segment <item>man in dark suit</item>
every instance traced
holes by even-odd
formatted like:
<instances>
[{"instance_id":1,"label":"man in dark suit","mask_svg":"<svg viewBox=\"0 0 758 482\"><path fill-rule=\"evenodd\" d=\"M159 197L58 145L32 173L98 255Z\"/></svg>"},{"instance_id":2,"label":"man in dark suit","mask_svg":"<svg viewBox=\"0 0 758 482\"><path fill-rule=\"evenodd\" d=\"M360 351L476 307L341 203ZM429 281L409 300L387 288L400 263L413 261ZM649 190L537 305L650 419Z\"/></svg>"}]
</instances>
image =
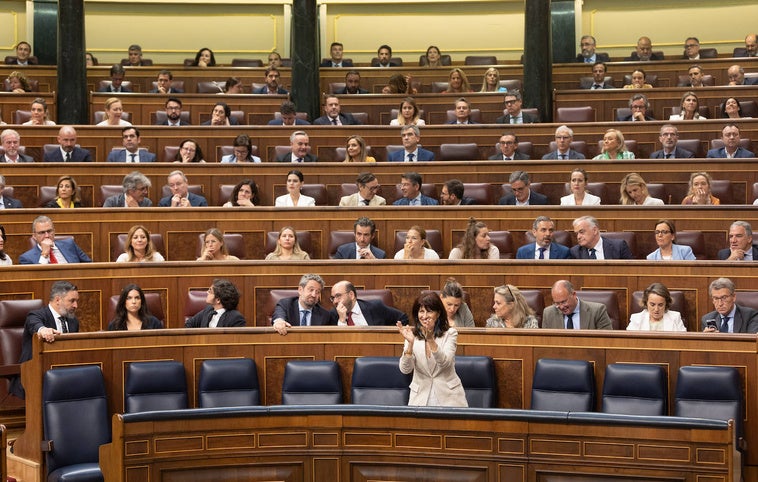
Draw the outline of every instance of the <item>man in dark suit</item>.
<instances>
[{"instance_id":1,"label":"man in dark suit","mask_svg":"<svg viewBox=\"0 0 758 482\"><path fill-rule=\"evenodd\" d=\"M344 259L348 260L365 259L385 259L387 253L372 244L375 236L376 227L374 222L369 217L359 217L354 224L354 230L355 242L346 243L338 247L333 259Z\"/></svg>"},{"instance_id":2,"label":"man in dark suit","mask_svg":"<svg viewBox=\"0 0 758 482\"><path fill-rule=\"evenodd\" d=\"M516 160L529 160L529 156L523 153L518 151L518 138L515 133L507 132L500 137L498 144L500 151L500 153L493 155L488 158L490 160L509 161Z\"/></svg>"},{"instance_id":3,"label":"man in dark suit","mask_svg":"<svg viewBox=\"0 0 758 482\"><path fill-rule=\"evenodd\" d=\"M740 146L740 129L734 124L729 122L722 130L722 140L725 147L710 149L707 153L706 158L752 158L756 157L754 153Z\"/></svg>"},{"instance_id":4,"label":"man in dark suit","mask_svg":"<svg viewBox=\"0 0 758 482\"><path fill-rule=\"evenodd\" d=\"M92 262L89 256L77 245L73 239L61 239L55 242L55 232L52 220L46 216L39 216L33 220L33 227L32 236L36 242L34 247L22 254L19 258L19 264L55 264Z\"/></svg>"},{"instance_id":5,"label":"man in dark suit","mask_svg":"<svg viewBox=\"0 0 758 482\"><path fill-rule=\"evenodd\" d=\"M573 227L577 237L578 244L570 248L571 259L633 259L632 254L629 247L625 241L601 237L597 220L591 216L583 216L573 221Z\"/></svg>"},{"instance_id":6,"label":"man in dark suit","mask_svg":"<svg viewBox=\"0 0 758 482\"><path fill-rule=\"evenodd\" d=\"M729 278L718 278L709 284L709 291L715 310L702 317L701 326L703 332L714 333L758 333L758 311L748 307L736 305L735 285Z\"/></svg>"},{"instance_id":7,"label":"man in dark suit","mask_svg":"<svg viewBox=\"0 0 758 482\"><path fill-rule=\"evenodd\" d=\"M282 125L286 126L305 125L310 125L310 122L297 117L296 107L294 103L288 100L283 102L280 107L280 117L272 119L268 123L268 125Z\"/></svg>"},{"instance_id":8,"label":"man in dark suit","mask_svg":"<svg viewBox=\"0 0 758 482\"><path fill-rule=\"evenodd\" d=\"M294 326L314 326L333 325L337 323L331 320L329 312L322 307L319 302L324 285L323 279L318 274L306 274L301 277L298 288L298 296L281 299L277 303L272 316L272 323L277 332L282 335L287 335L287 328Z\"/></svg>"},{"instance_id":9,"label":"man in dark suit","mask_svg":"<svg viewBox=\"0 0 758 482\"><path fill-rule=\"evenodd\" d=\"M583 89L593 90L614 89L614 85L606 77L607 68L604 62L599 61L594 63L592 67L592 77L586 79L584 78L580 79L580 88ZM591 82L587 82L588 79Z\"/></svg>"},{"instance_id":10,"label":"man in dark suit","mask_svg":"<svg viewBox=\"0 0 758 482\"><path fill-rule=\"evenodd\" d=\"M718 253L718 260L743 261L758 261L758 246L753 245L753 235L751 225L745 221L736 221L731 224L728 235L729 243L729 248L722 249Z\"/></svg>"},{"instance_id":11,"label":"man in dark suit","mask_svg":"<svg viewBox=\"0 0 758 482\"><path fill-rule=\"evenodd\" d=\"M171 193L160 200L158 204L159 207L207 207L208 205L206 198L202 196L189 191L188 179L181 170L171 171L167 177L167 185L169 186Z\"/></svg>"},{"instance_id":12,"label":"man in dark suit","mask_svg":"<svg viewBox=\"0 0 758 482\"><path fill-rule=\"evenodd\" d=\"M125 69L119 64L113 64L109 73L111 80L110 84L98 89L98 92L121 93L130 93L132 90L122 85L125 74Z\"/></svg>"},{"instance_id":13,"label":"man in dark suit","mask_svg":"<svg viewBox=\"0 0 758 482\"><path fill-rule=\"evenodd\" d=\"M581 37L580 43L581 53L577 55L576 62L581 62L589 64L594 64L597 62L609 62L610 59L607 53L596 53L596 39L590 35L585 35Z\"/></svg>"},{"instance_id":14,"label":"man in dark suit","mask_svg":"<svg viewBox=\"0 0 758 482\"><path fill-rule=\"evenodd\" d=\"M314 120L313 125L360 125L360 123L350 114L341 113L341 108L339 100L336 96L330 95L326 97L324 107L324 115Z\"/></svg>"},{"instance_id":15,"label":"man in dark suit","mask_svg":"<svg viewBox=\"0 0 758 482\"><path fill-rule=\"evenodd\" d=\"M477 203L472 198L464 196L465 186L459 179L450 179L443 184L440 195L440 204L449 206L464 205L473 205Z\"/></svg>"},{"instance_id":16,"label":"man in dark suit","mask_svg":"<svg viewBox=\"0 0 758 482\"><path fill-rule=\"evenodd\" d=\"M62 126L59 130L57 140L60 148L44 153L44 162L92 162L93 160L89 151L80 147L76 146L77 138L77 132L73 126Z\"/></svg>"},{"instance_id":17,"label":"man in dark suit","mask_svg":"<svg viewBox=\"0 0 758 482\"><path fill-rule=\"evenodd\" d=\"M744 75L744 68L737 64L736 64L729 67L727 71L728 85L732 86L737 85L754 85L758 84L758 78L746 78Z\"/></svg>"},{"instance_id":18,"label":"man in dark suit","mask_svg":"<svg viewBox=\"0 0 758 482\"><path fill-rule=\"evenodd\" d=\"M0 175L0 209L21 208L23 207L22 203L18 200L14 198L7 196L3 194L3 190L5 189L6 183L4 176Z\"/></svg>"},{"instance_id":19,"label":"man in dark suit","mask_svg":"<svg viewBox=\"0 0 758 482\"><path fill-rule=\"evenodd\" d=\"M394 326L399 322L404 325L408 325L408 318L406 314L396 308L388 306L378 300L365 300L357 298L357 291L351 282L344 280L336 283L332 286L330 299L335 307L329 312L332 323L341 326Z\"/></svg>"},{"instance_id":20,"label":"man in dark suit","mask_svg":"<svg viewBox=\"0 0 758 482\"><path fill-rule=\"evenodd\" d=\"M165 109L166 119L162 122L157 123L156 125L173 126L185 126L192 124L181 119L183 103L180 99L174 97L170 97L166 100Z\"/></svg>"},{"instance_id":21,"label":"man in dark suit","mask_svg":"<svg viewBox=\"0 0 758 482\"><path fill-rule=\"evenodd\" d=\"M290 136L291 148L290 152L282 154L276 157L275 162L282 162L299 163L306 162L317 162L318 158L308 152L309 148L309 136L303 131L295 131Z\"/></svg>"},{"instance_id":22,"label":"man in dark suit","mask_svg":"<svg viewBox=\"0 0 758 482\"><path fill-rule=\"evenodd\" d=\"M280 86L279 87L280 74L277 68L272 65L265 70L265 81L266 85L257 89L254 89L253 94L285 95L290 94L287 90Z\"/></svg>"},{"instance_id":23,"label":"man in dark suit","mask_svg":"<svg viewBox=\"0 0 758 482\"><path fill-rule=\"evenodd\" d=\"M543 310L542 328L549 329L589 329L612 330L612 323L604 304L579 300L572 284L566 280L559 280L553 286L551 292L553 304Z\"/></svg>"},{"instance_id":24,"label":"man in dark suit","mask_svg":"<svg viewBox=\"0 0 758 482\"><path fill-rule=\"evenodd\" d=\"M520 91L516 90L510 90L505 94L504 101L506 114L497 118L495 122L499 124L525 124L538 123L540 119L536 116L522 111L522 97Z\"/></svg>"},{"instance_id":25,"label":"man in dark suit","mask_svg":"<svg viewBox=\"0 0 758 482\"><path fill-rule=\"evenodd\" d=\"M565 125L561 125L556 129L555 136L556 149L546 154L541 158L544 160L570 160L568 159L576 160L585 159L585 156L581 153L571 149L571 143L573 140L573 130Z\"/></svg>"},{"instance_id":26,"label":"man in dark suit","mask_svg":"<svg viewBox=\"0 0 758 482\"><path fill-rule=\"evenodd\" d=\"M171 71L165 69L159 71L156 83L157 83L157 88L150 90L150 93L171 94L177 94L184 93L183 89L179 89L172 86L173 75L172 75Z\"/></svg>"},{"instance_id":27,"label":"man in dark suit","mask_svg":"<svg viewBox=\"0 0 758 482\"><path fill-rule=\"evenodd\" d=\"M322 61L319 67L353 67L352 61L350 60L343 59L344 47L342 43L338 42L333 42L330 47L330 54L331 58Z\"/></svg>"},{"instance_id":28,"label":"man in dark suit","mask_svg":"<svg viewBox=\"0 0 758 482\"><path fill-rule=\"evenodd\" d=\"M24 66L33 65L37 65L38 61L37 57L31 55L32 46L28 42L24 41L19 41L16 46L16 56L11 58L5 62L9 65L20 65Z\"/></svg>"},{"instance_id":29,"label":"man in dark suit","mask_svg":"<svg viewBox=\"0 0 758 482\"><path fill-rule=\"evenodd\" d=\"M641 93L637 93L632 95L629 101L629 107L631 111L631 114L622 118L618 118L619 121L653 121L656 119L649 113L650 109L650 105L647 96Z\"/></svg>"},{"instance_id":30,"label":"man in dark suit","mask_svg":"<svg viewBox=\"0 0 758 482\"><path fill-rule=\"evenodd\" d=\"M548 205L548 200L547 196L530 190L530 179L527 172L518 170L513 172L509 177L509 181L511 188L511 193L504 196L499 200L499 205L514 205L518 206L539 205Z\"/></svg>"},{"instance_id":31,"label":"man in dark suit","mask_svg":"<svg viewBox=\"0 0 758 482\"><path fill-rule=\"evenodd\" d=\"M535 243L530 243L521 247L517 250L516 259L569 259L570 255L569 248L558 243L553 242L552 240L555 229L555 224L553 220L546 216L538 216L533 223L532 232L535 239Z\"/></svg>"},{"instance_id":32,"label":"man in dark suit","mask_svg":"<svg viewBox=\"0 0 758 482\"><path fill-rule=\"evenodd\" d=\"M438 201L421 193L422 180L422 176L415 172L406 172L401 177L401 191L404 196L396 200L393 205L401 206L438 205Z\"/></svg>"},{"instance_id":33,"label":"man in dark suit","mask_svg":"<svg viewBox=\"0 0 758 482\"><path fill-rule=\"evenodd\" d=\"M434 153L419 146L420 142L420 128L416 125L406 125L401 128L401 138L404 149L389 153L388 157L388 161L393 162L405 162L434 161Z\"/></svg>"},{"instance_id":34,"label":"man in dark suit","mask_svg":"<svg viewBox=\"0 0 758 482\"><path fill-rule=\"evenodd\" d=\"M477 124L471 118L471 105L469 101L462 97L457 99L454 106L455 119L447 122L447 124L456 125L464 125Z\"/></svg>"},{"instance_id":35,"label":"man in dark suit","mask_svg":"<svg viewBox=\"0 0 758 482\"><path fill-rule=\"evenodd\" d=\"M652 51L652 43L650 37L643 36L638 39L635 51L631 56L626 58L625 61L653 61L664 60L663 57Z\"/></svg>"},{"instance_id":36,"label":"man in dark suit","mask_svg":"<svg viewBox=\"0 0 758 482\"><path fill-rule=\"evenodd\" d=\"M206 328L229 327L243 327L247 324L244 316L237 310L240 294L236 286L226 279L215 279L207 292L206 303L209 305L193 316L185 322L185 328Z\"/></svg>"},{"instance_id":37,"label":"man in dark suit","mask_svg":"<svg viewBox=\"0 0 758 482\"><path fill-rule=\"evenodd\" d=\"M34 162L34 160L31 156L25 155L19 152L20 142L20 136L18 132L12 129L4 129L0 134L0 143L4 149L4 154L0 155L0 163L23 163Z\"/></svg>"},{"instance_id":38,"label":"man in dark suit","mask_svg":"<svg viewBox=\"0 0 758 482\"><path fill-rule=\"evenodd\" d=\"M391 61L392 55L392 50L390 46L385 44L380 46L377 51L377 63L372 63L372 67L395 67L400 66L396 63Z\"/></svg>"},{"instance_id":39,"label":"man in dark suit","mask_svg":"<svg viewBox=\"0 0 758 482\"><path fill-rule=\"evenodd\" d=\"M79 321L75 316L79 298L78 288L69 282L65 281L56 281L52 286L49 298L49 304L45 307L29 312L26 319L23 333L21 353L19 360L19 365L32 359L32 339L35 335L40 339L48 343L53 343L58 335L66 333L75 333L79 331ZM10 380L9 392L21 399L25 399L25 393L19 377L15 377Z\"/></svg>"},{"instance_id":40,"label":"man in dark suit","mask_svg":"<svg viewBox=\"0 0 758 482\"><path fill-rule=\"evenodd\" d=\"M745 37L745 46L744 50L734 57L749 57L754 58L758 56L758 34L753 33L749 34Z\"/></svg>"},{"instance_id":41,"label":"man in dark suit","mask_svg":"<svg viewBox=\"0 0 758 482\"><path fill-rule=\"evenodd\" d=\"M144 149L140 149L141 138L139 130L133 126L126 126L122 128L122 143L124 149L111 151L107 158L107 162L124 162L135 163L156 162L156 155Z\"/></svg>"},{"instance_id":42,"label":"man in dark suit","mask_svg":"<svg viewBox=\"0 0 758 482\"><path fill-rule=\"evenodd\" d=\"M345 76L345 87L337 90L333 93L338 95L347 94L369 94L368 90L364 89L360 87L360 73L356 70L349 70Z\"/></svg>"},{"instance_id":43,"label":"man in dark suit","mask_svg":"<svg viewBox=\"0 0 758 482\"><path fill-rule=\"evenodd\" d=\"M678 130L675 125L665 124L660 128L659 140L663 148L650 154L650 158L661 159L680 158L693 158L696 156L691 151L678 147L677 145L679 138Z\"/></svg>"}]
</instances>

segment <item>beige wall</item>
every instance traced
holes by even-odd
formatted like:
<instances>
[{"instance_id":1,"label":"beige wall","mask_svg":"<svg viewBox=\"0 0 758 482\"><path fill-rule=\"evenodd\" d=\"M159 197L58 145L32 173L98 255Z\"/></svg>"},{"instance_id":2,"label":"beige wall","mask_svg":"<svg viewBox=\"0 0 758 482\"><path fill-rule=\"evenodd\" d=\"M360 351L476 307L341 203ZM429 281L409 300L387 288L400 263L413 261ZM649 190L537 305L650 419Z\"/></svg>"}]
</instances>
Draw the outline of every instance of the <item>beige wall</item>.
<instances>
[{"instance_id":1,"label":"beige wall","mask_svg":"<svg viewBox=\"0 0 758 482\"><path fill-rule=\"evenodd\" d=\"M288 57L291 0L225 0L221 3L196 0L164 0L158 3L147 0L99 0L86 2L86 23L87 47L105 64L120 61L130 43L141 43L147 56L160 63L180 63L204 46L212 47L219 63L228 64L235 57L264 59L267 52L276 48ZM322 54L328 56L328 44L337 39L345 44L347 57L368 63L381 43L389 43L397 54L412 62L432 43L461 62L466 55L495 54L500 60L513 61L520 58L523 48L524 26L523 1L483 0L319 0ZM615 57L627 56L640 35L650 35L657 50L662 50L669 56L681 53L684 39L691 35L699 36L702 46L716 48L723 54L743 44L744 35L757 29L758 5L742 1L698 2L697 8L688 0L669 0L663 4L654 0L578 0L577 34L588 33L597 36L599 48ZM13 54L12 46L19 40L31 38L31 23L26 11L31 2L4 0L0 5L0 55Z\"/></svg>"}]
</instances>

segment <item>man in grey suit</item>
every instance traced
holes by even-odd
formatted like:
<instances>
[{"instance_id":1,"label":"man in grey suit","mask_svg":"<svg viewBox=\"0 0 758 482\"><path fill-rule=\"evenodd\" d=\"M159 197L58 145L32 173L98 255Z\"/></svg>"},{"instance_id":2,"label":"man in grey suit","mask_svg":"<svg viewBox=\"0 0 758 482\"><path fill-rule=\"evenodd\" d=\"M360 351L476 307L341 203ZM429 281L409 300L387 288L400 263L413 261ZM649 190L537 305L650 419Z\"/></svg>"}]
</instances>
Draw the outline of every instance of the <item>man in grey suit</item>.
<instances>
[{"instance_id":1,"label":"man in grey suit","mask_svg":"<svg viewBox=\"0 0 758 482\"><path fill-rule=\"evenodd\" d=\"M626 241L601 237L598 222L593 216L583 216L573 221L573 227L577 237L578 244L572 247L570 251L572 259L634 259Z\"/></svg>"},{"instance_id":2,"label":"man in grey suit","mask_svg":"<svg viewBox=\"0 0 758 482\"><path fill-rule=\"evenodd\" d=\"M376 206L382 206L386 205L386 199L376 194L381 188L379 181L373 173L369 172L364 172L359 174L356 180L356 184L358 188L358 192L350 195L341 197L339 205L341 207Z\"/></svg>"},{"instance_id":3,"label":"man in grey suit","mask_svg":"<svg viewBox=\"0 0 758 482\"><path fill-rule=\"evenodd\" d=\"M502 197L499 201L498 205L513 205L517 206L540 205L548 205L548 198L544 195L530 190L530 179L527 172L518 170L513 172L509 177L509 181L512 192Z\"/></svg>"},{"instance_id":4,"label":"man in grey suit","mask_svg":"<svg viewBox=\"0 0 758 482\"><path fill-rule=\"evenodd\" d=\"M681 158L693 158L696 156L691 151L678 147L677 144L679 139L678 128L671 124L665 124L660 128L659 140L662 146L662 149L651 153L650 158L662 159Z\"/></svg>"},{"instance_id":5,"label":"man in grey suit","mask_svg":"<svg viewBox=\"0 0 758 482\"><path fill-rule=\"evenodd\" d=\"M291 150L276 157L275 161L278 162L298 163L307 162L317 162L318 158L308 152L310 147L308 134L303 131L295 131L290 136Z\"/></svg>"},{"instance_id":6,"label":"man in grey suit","mask_svg":"<svg viewBox=\"0 0 758 482\"><path fill-rule=\"evenodd\" d=\"M357 219L354 225L354 230L355 242L346 243L338 247L333 259L348 259L352 260L361 259L384 259L386 256L386 252L371 244L375 236L376 227L374 222L369 217L362 217Z\"/></svg>"},{"instance_id":7,"label":"man in grey suit","mask_svg":"<svg viewBox=\"0 0 758 482\"><path fill-rule=\"evenodd\" d=\"M358 299L355 287L350 281L342 280L332 286L330 299L335 306L330 312L331 320L339 326L395 326L398 321L404 325L408 325L408 318L405 313L393 307L388 306L378 300L368 300Z\"/></svg>"},{"instance_id":8,"label":"man in grey suit","mask_svg":"<svg viewBox=\"0 0 758 482\"><path fill-rule=\"evenodd\" d=\"M89 151L76 146L77 138L77 132L73 126L62 126L59 130L57 141L60 148L44 153L44 162L92 162L93 160Z\"/></svg>"},{"instance_id":9,"label":"man in grey suit","mask_svg":"<svg viewBox=\"0 0 758 482\"><path fill-rule=\"evenodd\" d=\"M22 163L34 162L34 159L30 156L19 153L20 141L20 136L17 131L10 129L5 129L0 134L0 144L4 149L5 153L0 156L0 163Z\"/></svg>"},{"instance_id":10,"label":"man in grey suit","mask_svg":"<svg viewBox=\"0 0 758 482\"><path fill-rule=\"evenodd\" d=\"M122 142L124 149L112 151L107 158L107 162L126 162L133 163L156 162L156 156L144 149L140 150L139 146L141 141L139 130L135 127L131 126L127 126L122 129Z\"/></svg>"},{"instance_id":11,"label":"man in grey suit","mask_svg":"<svg viewBox=\"0 0 758 482\"><path fill-rule=\"evenodd\" d=\"M125 207L129 208L136 207L151 207L154 203L147 197L148 191L151 186L151 181L145 175L138 171L134 171L124 176L122 183L123 193L111 196L104 201L103 206L107 208L114 207Z\"/></svg>"},{"instance_id":12,"label":"man in grey suit","mask_svg":"<svg viewBox=\"0 0 758 482\"><path fill-rule=\"evenodd\" d=\"M556 149L546 154L541 158L544 160L576 160L585 159L585 156L581 153L571 149L571 143L573 140L573 130L565 125L561 125L556 129L555 134Z\"/></svg>"},{"instance_id":13,"label":"man in grey suit","mask_svg":"<svg viewBox=\"0 0 758 482\"><path fill-rule=\"evenodd\" d=\"M703 332L712 333L718 332L723 333L758 333L758 311L748 307L736 305L735 285L729 278L718 278L709 284L709 291L715 310L702 317L701 324Z\"/></svg>"},{"instance_id":14,"label":"man in grey suit","mask_svg":"<svg viewBox=\"0 0 758 482\"><path fill-rule=\"evenodd\" d=\"M243 315L237 310L240 294L236 286L226 279L214 279L212 284L207 292L206 302L208 306L185 322L185 328L243 327L247 324Z\"/></svg>"},{"instance_id":15,"label":"man in grey suit","mask_svg":"<svg viewBox=\"0 0 758 482\"><path fill-rule=\"evenodd\" d=\"M747 222L738 220L731 224L728 235L729 247L723 249L718 252L718 260L743 261L758 261L758 247L753 244L753 234L751 225Z\"/></svg>"},{"instance_id":16,"label":"man in grey suit","mask_svg":"<svg viewBox=\"0 0 758 482\"><path fill-rule=\"evenodd\" d=\"M605 306L599 303L583 301L579 300L572 284L566 280L558 280L551 289L551 295L553 302L552 306L545 308L543 312L542 328L549 329L588 329L611 330L612 324Z\"/></svg>"},{"instance_id":17,"label":"man in grey suit","mask_svg":"<svg viewBox=\"0 0 758 482\"><path fill-rule=\"evenodd\" d=\"M506 114L497 118L495 122L499 124L525 124L538 123L540 119L536 116L522 111L522 96L519 90L510 90L505 95L504 99Z\"/></svg>"}]
</instances>

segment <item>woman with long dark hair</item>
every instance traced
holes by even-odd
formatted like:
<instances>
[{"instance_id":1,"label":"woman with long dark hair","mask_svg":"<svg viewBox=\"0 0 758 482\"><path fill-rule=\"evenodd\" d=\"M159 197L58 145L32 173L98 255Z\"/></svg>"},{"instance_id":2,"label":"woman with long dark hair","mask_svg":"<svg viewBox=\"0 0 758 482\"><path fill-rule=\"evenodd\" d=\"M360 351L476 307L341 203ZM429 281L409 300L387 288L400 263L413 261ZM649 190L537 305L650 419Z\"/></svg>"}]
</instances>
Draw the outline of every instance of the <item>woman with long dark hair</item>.
<instances>
[{"instance_id":1,"label":"woman with long dark hair","mask_svg":"<svg viewBox=\"0 0 758 482\"><path fill-rule=\"evenodd\" d=\"M121 293L117 304L114 319L108 324L108 331L132 331L150 329L162 329L164 325L156 318L149 311L144 293L140 287L135 284L130 284L125 286Z\"/></svg>"}]
</instances>

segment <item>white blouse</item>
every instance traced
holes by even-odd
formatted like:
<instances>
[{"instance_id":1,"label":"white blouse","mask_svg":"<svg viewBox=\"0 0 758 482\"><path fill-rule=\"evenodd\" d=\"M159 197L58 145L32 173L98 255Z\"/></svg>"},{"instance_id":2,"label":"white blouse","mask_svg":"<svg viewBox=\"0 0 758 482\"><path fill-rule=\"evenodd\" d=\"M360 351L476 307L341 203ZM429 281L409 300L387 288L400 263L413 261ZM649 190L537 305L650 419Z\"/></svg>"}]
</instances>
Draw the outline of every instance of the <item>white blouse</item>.
<instances>
[{"instance_id":1,"label":"white blouse","mask_svg":"<svg viewBox=\"0 0 758 482\"><path fill-rule=\"evenodd\" d=\"M310 207L315 206L315 199L311 197L301 194L298 200L298 204L294 204L292 198L289 194L285 194L276 198L275 203L275 207Z\"/></svg>"},{"instance_id":2,"label":"white blouse","mask_svg":"<svg viewBox=\"0 0 758 482\"><path fill-rule=\"evenodd\" d=\"M600 197L594 195L589 193L585 193L584 198L582 205L600 205L601 201ZM576 205L575 199L573 193L566 196L561 197L560 204L561 205L575 206Z\"/></svg>"}]
</instances>

